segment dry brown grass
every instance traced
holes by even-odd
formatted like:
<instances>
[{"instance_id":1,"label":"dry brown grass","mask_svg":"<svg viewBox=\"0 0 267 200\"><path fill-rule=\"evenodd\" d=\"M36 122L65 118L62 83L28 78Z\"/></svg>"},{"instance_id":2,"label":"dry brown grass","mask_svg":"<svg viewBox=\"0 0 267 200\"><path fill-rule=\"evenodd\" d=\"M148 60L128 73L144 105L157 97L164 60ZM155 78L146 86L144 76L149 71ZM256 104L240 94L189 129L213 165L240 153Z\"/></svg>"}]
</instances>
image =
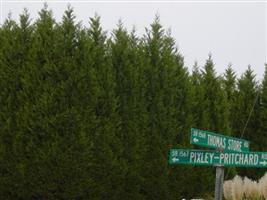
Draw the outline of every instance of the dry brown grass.
<instances>
[{"instance_id":1,"label":"dry brown grass","mask_svg":"<svg viewBox=\"0 0 267 200\"><path fill-rule=\"evenodd\" d=\"M235 176L233 180L232 189L232 199L235 200L239 200L243 198L244 194L244 189L243 184L244 186L242 178L239 176Z\"/></svg>"},{"instance_id":2,"label":"dry brown grass","mask_svg":"<svg viewBox=\"0 0 267 200\"><path fill-rule=\"evenodd\" d=\"M267 173L265 173L265 174L259 181L259 189L262 197L264 197L264 199L267 199Z\"/></svg>"},{"instance_id":3,"label":"dry brown grass","mask_svg":"<svg viewBox=\"0 0 267 200\"><path fill-rule=\"evenodd\" d=\"M223 191L225 199L228 200L232 200L232 190L233 186L231 185L233 185L233 181L231 180L226 180L228 181L224 181L223 187Z\"/></svg>"},{"instance_id":4,"label":"dry brown grass","mask_svg":"<svg viewBox=\"0 0 267 200\"><path fill-rule=\"evenodd\" d=\"M235 176L234 179L225 181L223 187L224 194L224 198L227 200L261 200L265 199L267 200L267 173L265 173L265 174L258 182L250 179L246 177L243 179L239 176Z\"/></svg>"}]
</instances>

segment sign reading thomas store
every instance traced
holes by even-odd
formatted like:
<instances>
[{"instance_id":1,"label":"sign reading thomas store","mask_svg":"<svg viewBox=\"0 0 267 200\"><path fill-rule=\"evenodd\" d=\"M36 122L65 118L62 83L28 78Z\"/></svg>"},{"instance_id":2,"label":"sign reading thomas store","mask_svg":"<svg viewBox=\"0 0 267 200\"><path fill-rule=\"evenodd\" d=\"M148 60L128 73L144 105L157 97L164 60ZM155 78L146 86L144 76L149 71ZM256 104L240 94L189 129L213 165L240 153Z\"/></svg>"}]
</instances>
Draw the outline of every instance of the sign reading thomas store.
<instances>
[{"instance_id":1,"label":"sign reading thomas store","mask_svg":"<svg viewBox=\"0 0 267 200\"><path fill-rule=\"evenodd\" d=\"M245 152L249 151L249 142L245 140L227 136L211 132L192 128L191 130L191 134L190 143L193 144L206 147L218 149L224 149L224 151L228 151Z\"/></svg>"},{"instance_id":2,"label":"sign reading thomas store","mask_svg":"<svg viewBox=\"0 0 267 200\"><path fill-rule=\"evenodd\" d=\"M263 168L267 168L267 152L249 152L249 141L242 139L231 137L225 135L193 128L191 130L190 143L197 145L214 149L215 150L207 150L185 149L170 149L168 162L172 165L180 164L202 166L216 166L215 194L215 200L222 200L224 173L224 167L246 167Z\"/></svg>"}]
</instances>

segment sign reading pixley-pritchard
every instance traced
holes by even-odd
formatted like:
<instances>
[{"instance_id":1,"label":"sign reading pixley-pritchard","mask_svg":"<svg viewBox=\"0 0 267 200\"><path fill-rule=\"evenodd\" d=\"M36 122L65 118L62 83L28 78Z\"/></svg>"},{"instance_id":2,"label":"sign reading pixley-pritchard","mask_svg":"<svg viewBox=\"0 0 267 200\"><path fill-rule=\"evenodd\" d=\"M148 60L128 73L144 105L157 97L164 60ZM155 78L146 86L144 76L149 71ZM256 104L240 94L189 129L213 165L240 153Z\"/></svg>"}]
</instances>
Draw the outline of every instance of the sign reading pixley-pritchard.
<instances>
[{"instance_id":1,"label":"sign reading pixley-pritchard","mask_svg":"<svg viewBox=\"0 0 267 200\"><path fill-rule=\"evenodd\" d=\"M178 149L172 149L170 150L169 159L169 163L172 164L188 164L192 165L215 166L227 166L244 167L267 168L267 152L220 152L204 150L200 150Z\"/></svg>"},{"instance_id":2,"label":"sign reading pixley-pritchard","mask_svg":"<svg viewBox=\"0 0 267 200\"><path fill-rule=\"evenodd\" d=\"M227 136L210 132L192 128L191 130L191 134L190 143L193 144L201 146L219 149L222 149L227 152L248 152L249 150L249 142L245 140Z\"/></svg>"}]
</instances>

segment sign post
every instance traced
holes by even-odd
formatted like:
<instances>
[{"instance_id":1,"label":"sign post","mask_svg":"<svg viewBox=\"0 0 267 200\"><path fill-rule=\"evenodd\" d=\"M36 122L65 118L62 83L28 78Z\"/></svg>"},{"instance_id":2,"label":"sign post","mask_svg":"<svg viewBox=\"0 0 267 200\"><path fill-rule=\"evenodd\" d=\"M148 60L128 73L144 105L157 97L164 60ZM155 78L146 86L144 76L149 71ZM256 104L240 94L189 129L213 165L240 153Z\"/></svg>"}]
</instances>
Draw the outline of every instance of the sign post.
<instances>
[{"instance_id":1,"label":"sign post","mask_svg":"<svg viewBox=\"0 0 267 200\"><path fill-rule=\"evenodd\" d=\"M218 165L216 165L216 169L215 186L215 200L222 200L223 198L223 190L224 174L224 168L222 164ZM216 149L216 152L221 153L223 153L224 150L222 149Z\"/></svg>"},{"instance_id":2,"label":"sign post","mask_svg":"<svg viewBox=\"0 0 267 200\"><path fill-rule=\"evenodd\" d=\"M215 200L222 200L223 194L223 189L224 173L224 167L222 166L216 166L216 172L215 187Z\"/></svg>"}]
</instances>

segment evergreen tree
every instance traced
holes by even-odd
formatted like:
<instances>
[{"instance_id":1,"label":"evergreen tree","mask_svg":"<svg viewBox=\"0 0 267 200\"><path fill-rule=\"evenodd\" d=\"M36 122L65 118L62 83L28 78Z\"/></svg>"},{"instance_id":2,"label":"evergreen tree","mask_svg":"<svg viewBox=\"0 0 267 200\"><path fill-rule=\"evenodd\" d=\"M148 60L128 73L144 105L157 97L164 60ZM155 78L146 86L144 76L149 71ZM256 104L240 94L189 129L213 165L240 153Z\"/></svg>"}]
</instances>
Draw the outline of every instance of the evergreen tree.
<instances>
[{"instance_id":1,"label":"evergreen tree","mask_svg":"<svg viewBox=\"0 0 267 200\"><path fill-rule=\"evenodd\" d=\"M259 147L258 145L260 141L258 141L259 119L259 109L258 92L258 86L255 77L254 72L249 65L248 68L238 81L238 88L237 101L235 105L236 109L237 117L234 122L234 132L238 138L240 137L250 141L250 149L253 151L258 151ZM258 178L262 175L262 171L258 169L244 169L246 168L240 169L239 167L238 172L241 175L245 175L252 178Z\"/></svg>"},{"instance_id":2,"label":"evergreen tree","mask_svg":"<svg viewBox=\"0 0 267 200\"><path fill-rule=\"evenodd\" d=\"M226 96L222 88L220 77L217 77L214 69L214 65L210 55L209 58L206 63L202 72L202 85L204 93L204 102L202 102L204 106L202 110L202 125L204 129L217 131L229 134L229 124L228 113L226 102Z\"/></svg>"},{"instance_id":3,"label":"evergreen tree","mask_svg":"<svg viewBox=\"0 0 267 200\"><path fill-rule=\"evenodd\" d=\"M1 135L4 148L3 155L4 160L3 171L8 173L3 173L3 179L8 181L3 183L1 191L6 195L14 190L18 192L11 198L27 197L27 192L24 188L25 180L25 169L27 166L25 162L26 155L24 153L25 151L30 152L32 147L32 140L30 140L30 136L27 125L28 121L27 116L30 112L27 108L27 101L25 95L25 91L28 84L27 79L27 67L29 64L30 52L33 32L33 28L30 22L29 15L26 9L20 16L20 20L18 25L10 18L6 21L2 31L3 31L3 39L6 44L5 49L3 49L3 59L1 59L1 71L3 78L1 84L5 85L5 89L1 93L1 99L3 99L1 103L3 105L1 121L3 126L3 132ZM17 184L12 184L17 181Z\"/></svg>"},{"instance_id":4,"label":"evergreen tree","mask_svg":"<svg viewBox=\"0 0 267 200\"><path fill-rule=\"evenodd\" d=\"M151 26L151 30L147 30L147 34L145 38L144 51L146 59L145 67L146 79L146 93L147 103L146 107L148 112L147 130L146 135L147 146L146 157L145 172L146 184L144 187L145 192L148 199L158 199L156 198L168 199L177 198L178 192L170 191L169 189L172 184L169 184L169 171L166 164L167 159L166 154L171 144L177 143L176 139L178 134L181 134L188 124L183 123L186 118L183 118L186 112L187 106L183 107L183 103L187 100L187 96L186 92L188 88L186 86L187 83L186 78L188 75L185 68L183 66L183 59L177 51L173 39L167 32L167 35L159 22L159 18L157 16L156 19ZM156 187L161 189L157 189L157 193L152 189Z\"/></svg>"},{"instance_id":5,"label":"evergreen tree","mask_svg":"<svg viewBox=\"0 0 267 200\"><path fill-rule=\"evenodd\" d=\"M193 79L197 92L195 92L196 97L194 97L196 102L195 106L199 108L199 111L197 119L198 128L205 130L207 130L229 134L229 128L228 113L226 101L226 96L222 88L221 82L214 69L214 64L210 55L200 75L196 67L193 73ZM214 177L214 173L209 169L202 169L199 172L196 168L196 172L200 182L196 192L205 195L209 190L209 192L213 191L214 184L213 183Z\"/></svg>"},{"instance_id":6,"label":"evergreen tree","mask_svg":"<svg viewBox=\"0 0 267 200\"><path fill-rule=\"evenodd\" d=\"M204 93L203 88L201 83L202 79L202 75L200 71L197 63L195 61L195 63L192 70L192 75L190 76L191 90L192 102L192 107L191 111L193 116L193 126L197 127L201 127L200 120L201 122L200 117L202 114L203 104L200 103L204 100Z\"/></svg>"},{"instance_id":7,"label":"evergreen tree","mask_svg":"<svg viewBox=\"0 0 267 200\"><path fill-rule=\"evenodd\" d=\"M236 117L236 113L234 109L234 105L236 100L237 91L236 86L236 76L234 71L233 70L231 65L229 65L224 74L223 87L227 96L227 105L229 112L229 125L231 130L232 130L233 126L234 120Z\"/></svg>"},{"instance_id":8,"label":"evergreen tree","mask_svg":"<svg viewBox=\"0 0 267 200\"><path fill-rule=\"evenodd\" d=\"M265 69L264 76L262 81L261 90L260 107L260 121L259 119L260 125L260 130L259 134L261 143L260 148L261 151L266 151L266 137L267 127L265 122L267 121L267 64L265 64Z\"/></svg>"},{"instance_id":9,"label":"evergreen tree","mask_svg":"<svg viewBox=\"0 0 267 200\"><path fill-rule=\"evenodd\" d=\"M93 181L92 190L90 196L93 199L117 199L120 197L122 190L121 185L123 184L123 180L125 173L125 164L124 159L119 155L122 155L123 149L121 142L119 138L118 130L120 123L117 111L117 99L115 95L115 83L114 72L111 66L111 57L106 39L106 34L102 30L100 23L100 19L97 15L95 18L90 18L90 27L88 31L89 37L92 42L90 49L90 55L92 59L91 67L94 69L98 86L97 104L95 105L96 125L93 135L93 146L91 150L94 156L91 162L90 173Z\"/></svg>"},{"instance_id":10,"label":"evergreen tree","mask_svg":"<svg viewBox=\"0 0 267 200\"><path fill-rule=\"evenodd\" d=\"M165 66L162 62L161 57L162 55L164 31L161 26L157 17L154 22L151 26L151 31L147 30L147 35L145 39L145 45L146 65L145 73L147 74L146 81L146 108L148 112L148 120L147 124L148 128L146 133L146 137L147 147L144 166L144 177L146 181L144 186L142 186L147 199L169 199L167 184L167 166L165 161L164 150L165 150L163 141L167 141L163 139L165 134L168 134L163 132L165 128L163 124L165 114L163 98L163 85L165 84L166 76Z\"/></svg>"},{"instance_id":11,"label":"evergreen tree","mask_svg":"<svg viewBox=\"0 0 267 200\"><path fill-rule=\"evenodd\" d=\"M140 86L137 80L139 62L140 58L138 57L137 50L138 46L137 39L134 34L129 35L123 26L121 22L119 22L118 27L113 33L114 37L111 43L112 64L114 71L116 84L115 89L115 93L118 100L118 112L120 119L120 125L116 131L123 146L123 150L120 157L124 158L125 176L124 174L123 186L121 190L120 198L127 199L141 199L142 197L140 194L142 180L140 167L143 163L140 163L144 149L143 135L142 130L138 126L140 118L142 117L139 112L138 101Z\"/></svg>"},{"instance_id":12,"label":"evergreen tree","mask_svg":"<svg viewBox=\"0 0 267 200\"><path fill-rule=\"evenodd\" d=\"M226 94L227 98L227 109L229 112L229 125L230 135L236 136L235 135L235 133L233 131L234 122L237 117L238 117L235 110L235 106L237 99L237 94L236 75L233 69L231 64L230 63L225 71L223 79L223 88ZM227 168L225 172L225 179L233 178L237 173L236 170L236 168Z\"/></svg>"},{"instance_id":13,"label":"evergreen tree","mask_svg":"<svg viewBox=\"0 0 267 200\"><path fill-rule=\"evenodd\" d=\"M251 135L252 134L249 129L251 128L253 129L251 125L253 124L253 119L255 116L255 112L251 112L254 104L255 99L257 95L257 84L255 79L255 75L252 70L250 66L248 66L248 68L238 81L237 86L238 84L238 99L235 106L236 106L236 110L238 114L238 118L234 121L234 128L236 136L240 136L243 134L243 137L248 140L252 140L252 141L256 138ZM250 119L248 124L246 124L248 120L249 117L251 117ZM246 126L245 132L243 133L243 131Z\"/></svg>"},{"instance_id":14,"label":"evergreen tree","mask_svg":"<svg viewBox=\"0 0 267 200\"><path fill-rule=\"evenodd\" d=\"M1 28L0 35L1 44L0 47L0 75L1 79L0 80L1 88L0 93L1 97L0 100L1 104L0 115L1 124L0 135L1 146L0 167L0 171L2 179L0 181L0 196L12 196L12 190L16 189L16 187L12 185L15 176L14 169L14 162L10 158L14 157L14 144L13 140L14 136L13 126L14 122L15 111L14 107L15 97L15 87L14 83L16 79L14 78L16 74L12 72L16 72L14 64L16 51L14 38L15 36L17 25L14 20L12 20L10 14ZM13 196L17 196L14 193Z\"/></svg>"}]
</instances>

